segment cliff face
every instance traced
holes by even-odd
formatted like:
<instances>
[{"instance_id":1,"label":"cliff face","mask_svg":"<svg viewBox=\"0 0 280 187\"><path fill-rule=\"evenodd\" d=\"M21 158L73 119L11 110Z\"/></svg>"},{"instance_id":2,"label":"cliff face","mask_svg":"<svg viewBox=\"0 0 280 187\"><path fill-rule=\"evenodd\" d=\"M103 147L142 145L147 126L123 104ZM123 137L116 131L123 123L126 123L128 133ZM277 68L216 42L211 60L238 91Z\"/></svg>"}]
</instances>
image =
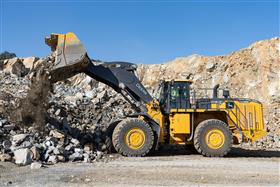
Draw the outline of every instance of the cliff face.
<instances>
[{"instance_id":1,"label":"cliff face","mask_svg":"<svg viewBox=\"0 0 280 187\"><path fill-rule=\"evenodd\" d=\"M150 88L152 88L162 79L193 79L193 87L205 87L210 88L220 83L221 87L230 89L232 97L245 97L259 100L267 106L275 102L280 100L280 58L279 60L280 47L279 38L274 38L270 40L259 41L248 47L224 56L215 56L211 57L198 55L193 55L186 57L181 57L169 62L161 64L145 65L139 65L138 72L140 78L144 84Z\"/></svg>"}]
</instances>

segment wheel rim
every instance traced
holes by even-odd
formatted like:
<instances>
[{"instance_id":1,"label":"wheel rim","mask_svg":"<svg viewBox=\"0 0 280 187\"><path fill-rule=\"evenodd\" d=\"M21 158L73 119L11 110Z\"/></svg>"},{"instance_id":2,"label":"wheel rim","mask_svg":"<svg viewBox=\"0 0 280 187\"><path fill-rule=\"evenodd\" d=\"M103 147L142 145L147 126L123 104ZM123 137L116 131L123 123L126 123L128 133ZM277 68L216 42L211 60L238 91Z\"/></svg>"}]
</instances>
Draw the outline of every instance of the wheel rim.
<instances>
[{"instance_id":1,"label":"wheel rim","mask_svg":"<svg viewBox=\"0 0 280 187\"><path fill-rule=\"evenodd\" d=\"M126 134L125 138L125 142L129 148L134 149L139 149L143 147L145 142L145 134L143 130L139 128L133 128L129 130Z\"/></svg>"},{"instance_id":2,"label":"wheel rim","mask_svg":"<svg viewBox=\"0 0 280 187\"><path fill-rule=\"evenodd\" d=\"M211 148L212 149L218 149L222 147L224 145L225 139L224 133L221 130L217 129L213 129L209 130L206 134L205 139L207 146Z\"/></svg>"}]
</instances>

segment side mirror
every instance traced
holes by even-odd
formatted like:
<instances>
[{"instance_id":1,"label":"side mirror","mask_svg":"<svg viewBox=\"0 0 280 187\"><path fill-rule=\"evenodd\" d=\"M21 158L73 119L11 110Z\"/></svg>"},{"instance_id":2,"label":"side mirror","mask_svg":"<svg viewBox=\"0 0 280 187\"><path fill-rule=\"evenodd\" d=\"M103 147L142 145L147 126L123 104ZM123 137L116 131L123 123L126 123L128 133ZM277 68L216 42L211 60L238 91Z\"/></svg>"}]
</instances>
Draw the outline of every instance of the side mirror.
<instances>
[{"instance_id":1,"label":"side mirror","mask_svg":"<svg viewBox=\"0 0 280 187\"><path fill-rule=\"evenodd\" d=\"M228 99L230 95L229 90L223 90L223 97L227 99L227 97Z\"/></svg>"}]
</instances>

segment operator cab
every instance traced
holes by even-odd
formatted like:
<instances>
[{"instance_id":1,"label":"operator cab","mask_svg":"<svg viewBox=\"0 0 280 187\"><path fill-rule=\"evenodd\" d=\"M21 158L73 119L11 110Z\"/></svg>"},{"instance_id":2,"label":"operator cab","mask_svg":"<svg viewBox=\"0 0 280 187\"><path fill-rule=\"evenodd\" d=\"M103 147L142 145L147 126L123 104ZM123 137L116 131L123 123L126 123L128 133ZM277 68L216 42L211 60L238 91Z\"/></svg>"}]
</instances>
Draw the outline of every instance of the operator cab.
<instances>
[{"instance_id":1,"label":"operator cab","mask_svg":"<svg viewBox=\"0 0 280 187\"><path fill-rule=\"evenodd\" d=\"M193 82L190 80L166 80L161 83L160 88L160 93L159 100L162 112L167 114L169 113L171 109L187 109L191 108L190 99L190 84Z\"/></svg>"}]
</instances>

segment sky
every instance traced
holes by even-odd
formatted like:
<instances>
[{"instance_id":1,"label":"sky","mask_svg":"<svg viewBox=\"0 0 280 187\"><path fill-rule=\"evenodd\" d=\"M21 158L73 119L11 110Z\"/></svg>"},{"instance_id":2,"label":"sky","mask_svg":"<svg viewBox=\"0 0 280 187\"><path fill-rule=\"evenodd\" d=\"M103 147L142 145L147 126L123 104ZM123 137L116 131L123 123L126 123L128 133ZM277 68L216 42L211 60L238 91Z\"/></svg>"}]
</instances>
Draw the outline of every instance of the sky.
<instances>
[{"instance_id":1,"label":"sky","mask_svg":"<svg viewBox=\"0 0 280 187\"><path fill-rule=\"evenodd\" d=\"M239 49L246 47L258 40L268 39L279 36L279 0L275 1L241 1L237 0L211 1L207 0L201 1L163 1L95 1L83 0L79 1L31 0L1 0L1 38L1 52L5 51L14 52L20 57L35 56L43 57L50 53L50 49L44 42L44 37L52 33L59 33L74 32L85 46L91 58L107 61L124 61L149 64L165 62L180 57L196 54L211 56L227 54Z\"/></svg>"}]
</instances>

